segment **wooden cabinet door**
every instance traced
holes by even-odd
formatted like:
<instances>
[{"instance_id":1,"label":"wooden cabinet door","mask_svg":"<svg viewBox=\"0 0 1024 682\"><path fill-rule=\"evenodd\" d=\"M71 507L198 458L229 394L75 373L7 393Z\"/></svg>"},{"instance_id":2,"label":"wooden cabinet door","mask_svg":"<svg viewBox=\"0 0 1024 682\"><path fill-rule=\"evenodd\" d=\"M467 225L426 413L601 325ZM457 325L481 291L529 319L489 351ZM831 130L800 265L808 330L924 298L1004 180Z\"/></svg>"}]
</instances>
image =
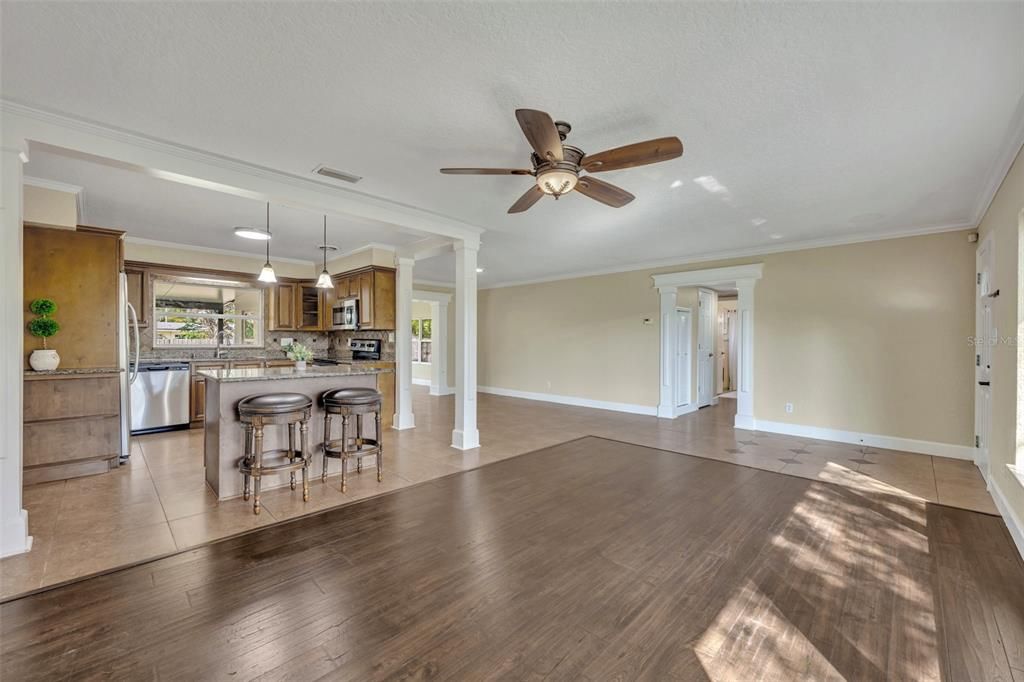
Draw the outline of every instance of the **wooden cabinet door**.
<instances>
[{"instance_id":1,"label":"wooden cabinet door","mask_svg":"<svg viewBox=\"0 0 1024 682\"><path fill-rule=\"evenodd\" d=\"M368 271L360 274L352 279L357 290L356 295L359 300L359 327L363 329L375 329L374 292L374 275L373 271Z\"/></svg>"},{"instance_id":2,"label":"wooden cabinet door","mask_svg":"<svg viewBox=\"0 0 1024 682\"><path fill-rule=\"evenodd\" d=\"M296 326L296 284L286 283L276 285L270 290L271 298L271 319L268 330L294 330Z\"/></svg>"},{"instance_id":3,"label":"wooden cabinet door","mask_svg":"<svg viewBox=\"0 0 1024 682\"><path fill-rule=\"evenodd\" d=\"M206 379L202 377L193 376L191 382L190 405L190 421L194 423L204 421L205 417L205 399Z\"/></svg>"},{"instance_id":4,"label":"wooden cabinet door","mask_svg":"<svg viewBox=\"0 0 1024 682\"><path fill-rule=\"evenodd\" d=\"M148 274L145 270L125 268L125 272L127 280L127 300L135 309L139 328L149 327L149 319L148 314L150 307L148 280Z\"/></svg>"},{"instance_id":5,"label":"wooden cabinet door","mask_svg":"<svg viewBox=\"0 0 1024 682\"><path fill-rule=\"evenodd\" d=\"M302 283L297 286L296 302L297 316L297 329L315 331L321 329L323 316L323 301L322 290L315 287L315 283Z\"/></svg>"},{"instance_id":6,"label":"wooden cabinet door","mask_svg":"<svg viewBox=\"0 0 1024 682\"><path fill-rule=\"evenodd\" d=\"M394 270L375 270L373 274L373 295L374 313L373 328L380 330L394 330L396 326L396 278Z\"/></svg>"}]
</instances>

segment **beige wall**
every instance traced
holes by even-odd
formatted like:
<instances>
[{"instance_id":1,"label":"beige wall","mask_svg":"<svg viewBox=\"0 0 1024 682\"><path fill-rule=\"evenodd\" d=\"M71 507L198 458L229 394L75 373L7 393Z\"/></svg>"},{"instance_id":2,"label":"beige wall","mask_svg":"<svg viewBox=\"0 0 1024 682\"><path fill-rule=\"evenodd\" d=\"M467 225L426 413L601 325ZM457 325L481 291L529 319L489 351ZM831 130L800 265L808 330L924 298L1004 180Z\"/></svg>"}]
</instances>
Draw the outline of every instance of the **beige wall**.
<instances>
[{"instance_id":1,"label":"beige wall","mask_svg":"<svg viewBox=\"0 0 1024 682\"><path fill-rule=\"evenodd\" d=\"M180 266L203 268L237 272L250 272L257 275L264 264L265 258L225 254L127 241L125 245L125 260ZM271 260L276 274L281 277L313 279L319 271L311 264L294 263L276 260L272 256Z\"/></svg>"},{"instance_id":2,"label":"beige wall","mask_svg":"<svg viewBox=\"0 0 1024 682\"><path fill-rule=\"evenodd\" d=\"M964 231L809 250L479 291L479 385L655 407L658 401L659 305L651 274L764 262L764 277L756 286L755 416L760 419L968 446L973 436L972 352L966 339L973 333L973 250ZM696 309L696 292L680 291L679 305ZM785 402L794 402L794 414L784 413Z\"/></svg>"},{"instance_id":3,"label":"beige wall","mask_svg":"<svg viewBox=\"0 0 1024 682\"><path fill-rule=\"evenodd\" d=\"M1015 339L1016 343L1002 341L994 346L992 352L992 390L993 406L990 456L990 472L993 483L1000 490L1018 519L1024 519L1024 488L1007 468L1006 464L1014 464L1024 447L1024 417L1021 413L1020 393L1024 374L1020 371L1024 337L1022 326L1024 301L1019 297L1021 270L1021 215L1024 210L1024 152L1020 152L981 223L979 231L982 239L992 234L995 257L995 286L1001 293L992 303L997 332L1005 339Z\"/></svg>"},{"instance_id":4,"label":"beige wall","mask_svg":"<svg viewBox=\"0 0 1024 682\"><path fill-rule=\"evenodd\" d=\"M23 221L53 226L74 228L77 224L77 195L73 193L33 186L25 184L23 188Z\"/></svg>"}]
</instances>

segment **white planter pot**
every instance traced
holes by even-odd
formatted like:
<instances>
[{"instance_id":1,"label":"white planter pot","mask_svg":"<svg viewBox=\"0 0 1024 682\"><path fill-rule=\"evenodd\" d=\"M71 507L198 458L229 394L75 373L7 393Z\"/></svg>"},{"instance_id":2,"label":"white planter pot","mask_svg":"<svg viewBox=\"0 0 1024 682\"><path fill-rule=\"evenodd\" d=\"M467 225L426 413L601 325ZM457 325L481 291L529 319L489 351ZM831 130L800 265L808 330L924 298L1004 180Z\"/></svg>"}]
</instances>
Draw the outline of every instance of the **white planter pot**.
<instances>
[{"instance_id":1,"label":"white planter pot","mask_svg":"<svg viewBox=\"0 0 1024 682\"><path fill-rule=\"evenodd\" d=\"M296 360L295 365L296 370L300 370L300 371L308 369L307 368L306 361L297 361Z\"/></svg>"},{"instance_id":2,"label":"white planter pot","mask_svg":"<svg viewBox=\"0 0 1024 682\"><path fill-rule=\"evenodd\" d=\"M29 360L30 366L37 371L50 371L58 369L60 358L58 354L55 350L36 350L31 353Z\"/></svg>"}]
</instances>

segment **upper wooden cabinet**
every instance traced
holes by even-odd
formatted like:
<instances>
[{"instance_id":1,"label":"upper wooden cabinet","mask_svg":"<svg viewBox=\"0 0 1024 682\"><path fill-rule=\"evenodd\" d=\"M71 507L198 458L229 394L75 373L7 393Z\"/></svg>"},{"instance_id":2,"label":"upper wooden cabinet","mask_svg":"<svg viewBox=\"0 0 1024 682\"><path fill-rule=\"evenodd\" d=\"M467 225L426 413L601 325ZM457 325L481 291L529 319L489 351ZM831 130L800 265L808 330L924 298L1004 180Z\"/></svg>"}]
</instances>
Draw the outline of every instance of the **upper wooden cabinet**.
<instances>
[{"instance_id":1,"label":"upper wooden cabinet","mask_svg":"<svg viewBox=\"0 0 1024 682\"><path fill-rule=\"evenodd\" d=\"M316 331L325 329L326 314L324 309L325 299L322 289L317 288L314 282L301 283L296 286L297 329L305 331Z\"/></svg>"},{"instance_id":2,"label":"upper wooden cabinet","mask_svg":"<svg viewBox=\"0 0 1024 682\"><path fill-rule=\"evenodd\" d=\"M277 330L293 330L297 328L297 314L296 299L297 285L293 283L279 283L269 288L269 301L268 305L269 317L267 324L267 329L272 331Z\"/></svg>"},{"instance_id":3,"label":"upper wooden cabinet","mask_svg":"<svg viewBox=\"0 0 1024 682\"><path fill-rule=\"evenodd\" d=\"M395 330L395 271L391 269L372 267L335 276L334 299L339 300L346 298L357 298L359 303L359 330ZM332 315L328 309L328 319Z\"/></svg>"},{"instance_id":4,"label":"upper wooden cabinet","mask_svg":"<svg viewBox=\"0 0 1024 682\"><path fill-rule=\"evenodd\" d=\"M127 279L127 299L136 312L139 328L149 327L149 312L150 308L149 291L149 279L148 272L142 269L126 267L125 272Z\"/></svg>"}]
</instances>

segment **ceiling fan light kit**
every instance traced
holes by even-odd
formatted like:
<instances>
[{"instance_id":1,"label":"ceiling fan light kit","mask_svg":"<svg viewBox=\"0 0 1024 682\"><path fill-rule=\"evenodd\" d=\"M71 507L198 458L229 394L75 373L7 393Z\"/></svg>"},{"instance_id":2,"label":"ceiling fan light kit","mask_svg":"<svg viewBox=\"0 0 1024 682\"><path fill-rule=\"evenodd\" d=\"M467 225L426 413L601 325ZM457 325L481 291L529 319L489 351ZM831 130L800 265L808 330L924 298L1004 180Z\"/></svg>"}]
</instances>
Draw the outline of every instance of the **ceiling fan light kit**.
<instances>
[{"instance_id":1,"label":"ceiling fan light kit","mask_svg":"<svg viewBox=\"0 0 1024 682\"><path fill-rule=\"evenodd\" d=\"M682 142L676 137L659 138L608 150L591 155L576 147L563 144L571 129L571 125L563 121L553 121L546 112L528 109L517 109L516 116L524 134L534 151L531 155L532 169L469 168L443 168L439 171L444 174L489 175L533 175L536 183L509 208L508 213L518 213L527 210L544 196L549 195L556 199L574 190L609 206L618 207L626 205L635 198L632 194L616 186L587 175L580 177L581 170L591 173L627 168L665 161L681 156L683 152Z\"/></svg>"}]
</instances>

